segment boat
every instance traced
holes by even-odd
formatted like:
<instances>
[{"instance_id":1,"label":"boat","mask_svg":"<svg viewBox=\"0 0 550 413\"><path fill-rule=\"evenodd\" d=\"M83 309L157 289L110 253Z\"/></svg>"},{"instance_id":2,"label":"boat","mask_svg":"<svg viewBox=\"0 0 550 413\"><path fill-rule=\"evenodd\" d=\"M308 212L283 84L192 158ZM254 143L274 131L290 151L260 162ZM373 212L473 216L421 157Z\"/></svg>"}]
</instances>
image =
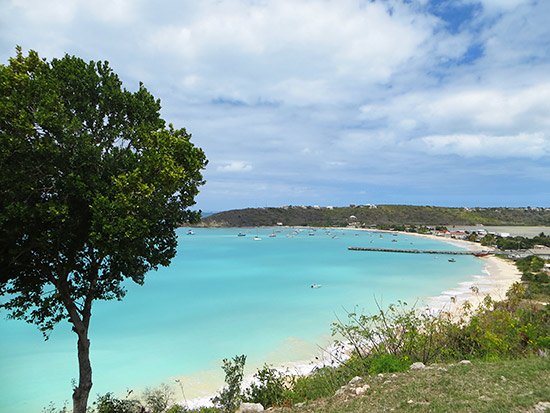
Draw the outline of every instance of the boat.
<instances>
[{"instance_id":1,"label":"boat","mask_svg":"<svg viewBox=\"0 0 550 413\"><path fill-rule=\"evenodd\" d=\"M258 236L256 236L252 239L255 241L261 241L262 239Z\"/></svg>"},{"instance_id":2,"label":"boat","mask_svg":"<svg viewBox=\"0 0 550 413\"><path fill-rule=\"evenodd\" d=\"M195 234L192 230L188 230L187 233L187 235L195 235Z\"/></svg>"},{"instance_id":3,"label":"boat","mask_svg":"<svg viewBox=\"0 0 550 413\"><path fill-rule=\"evenodd\" d=\"M272 238L275 237L277 236L275 235L277 234L273 233L268 236Z\"/></svg>"},{"instance_id":4,"label":"boat","mask_svg":"<svg viewBox=\"0 0 550 413\"><path fill-rule=\"evenodd\" d=\"M310 288L315 289L321 288L322 285L318 284L312 284L310 287Z\"/></svg>"},{"instance_id":5,"label":"boat","mask_svg":"<svg viewBox=\"0 0 550 413\"><path fill-rule=\"evenodd\" d=\"M453 258L452 258L447 261L449 262L455 262L457 261Z\"/></svg>"},{"instance_id":6,"label":"boat","mask_svg":"<svg viewBox=\"0 0 550 413\"><path fill-rule=\"evenodd\" d=\"M238 237L242 237L246 236L246 234L242 232L239 232L238 235Z\"/></svg>"}]
</instances>

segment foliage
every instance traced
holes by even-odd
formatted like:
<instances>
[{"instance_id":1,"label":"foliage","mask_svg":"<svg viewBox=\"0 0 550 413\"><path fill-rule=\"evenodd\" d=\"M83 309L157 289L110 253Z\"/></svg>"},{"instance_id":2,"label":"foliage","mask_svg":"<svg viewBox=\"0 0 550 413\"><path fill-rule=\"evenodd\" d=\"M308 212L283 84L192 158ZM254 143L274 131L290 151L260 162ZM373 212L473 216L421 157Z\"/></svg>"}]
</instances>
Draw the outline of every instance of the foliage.
<instances>
[{"instance_id":1,"label":"foliage","mask_svg":"<svg viewBox=\"0 0 550 413\"><path fill-rule=\"evenodd\" d=\"M56 403L50 402L50 404L42 409L42 413L70 413L68 408L66 404L64 404L61 408L57 408L55 404Z\"/></svg>"},{"instance_id":2,"label":"foliage","mask_svg":"<svg viewBox=\"0 0 550 413\"><path fill-rule=\"evenodd\" d=\"M146 406L148 410L152 413L161 413L165 411L172 400L173 396L173 392L168 385L163 383L159 387L154 389L146 388L143 394L143 399Z\"/></svg>"},{"instance_id":3,"label":"foliage","mask_svg":"<svg viewBox=\"0 0 550 413\"><path fill-rule=\"evenodd\" d=\"M524 294L525 298L548 302L550 299L550 280L548 274L543 269L545 261L539 257L535 256L530 256L517 260L516 263L517 267L522 271L522 279L525 283L526 289Z\"/></svg>"},{"instance_id":4,"label":"foliage","mask_svg":"<svg viewBox=\"0 0 550 413\"><path fill-rule=\"evenodd\" d=\"M219 413L221 412L218 408L214 407L200 407L195 409L189 410L184 410L185 412L190 413Z\"/></svg>"},{"instance_id":5,"label":"foliage","mask_svg":"<svg viewBox=\"0 0 550 413\"><path fill-rule=\"evenodd\" d=\"M411 364L406 357L400 357L390 354L377 354L369 358L369 365L368 372L369 374L390 373L406 371Z\"/></svg>"},{"instance_id":6,"label":"foliage","mask_svg":"<svg viewBox=\"0 0 550 413\"><path fill-rule=\"evenodd\" d=\"M382 355L389 354L401 359L428 363L437 359L445 348L446 333L451 322L449 318L442 314L441 317L435 317L425 311L421 312L407 306L407 303L399 301L396 305L392 304L386 309L378 308L378 312L372 315L349 313L347 323L338 322L333 324L333 335L341 336L353 345L355 354L359 357L367 357L373 355Z\"/></svg>"},{"instance_id":7,"label":"foliage","mask_svg":"<svg viewBox=\"0 0 550 413\"><path fill-rule=\"evenodd\" d=\"M289 206L278 208L251 208L221 212L210 216L204 219L204 223L231 226L271 226L281 221L286 225L327 226L346 226L350 215L356 216L358 221L365 226L373 226L389 228L399 226L436 226L443 227L449 225L523 225L546 226L550 225L550 209L498 208L475 208L471 209L423 206L401 205L378 205L376 209L367 206L341 207L331 209L296 206Z\"/></svg>"},{"instance_id":8,"label":"foliage","mask_svg":"<svg viewBox=\"0 0 550 413\"><path fill-rule=\"evenodd\" d=\"M189 411L187 409L180 405L176 404L174 404L165 411L165 413L188 413Z\"/></svg>"},{"instance_id":9,"label":"foliage","mask_svg":"<svg viewBox=\"0 0 550 413\"><path fill-rule=\"evenodd\" d=\"M507 250L528 249L532 248L536 245L542 245L550 247L550 236L545 235L544 233L540 233L540 234L532 238L528 238L520 236L510 237L499 237L496 242L497 247L502 250Z\"/></svg>"},{"instance_id":10,"label":"foliage","mask_svg":"<svg viewBox=\"0 0 550 413\"><path fill-rule=\"evenodd\" d=\"M225 381L226 385L219 394L212 399L212 402L226 413L234 413L238 408L242 398L241 391L241 387L246 359L245 354L240 356L235 356L232 360L224 359L222 368L225 373Z\"/></svg>"},{"instance_id":11,"label":"foliage","mask_svg":"<svg viewBox=\"0 0 550 413\"><path fill-rule=\"evenodd\" d=\"M497 236L492 234L486 234L480 241L481 245L486 246L495 246L497 242Z\"/></svg>"},{"instance_id":12,"label":"foliage","mask_svg":"<svg viewBox=\"0 0 550 413\"><path fill-rule=\"evenodd\" d=\"M541 258L537 256L529 256L524 258L518 259L515 263L518 269L523 273L528 272L537 272L543 269L545 261Z\"/></svg>"},{"instance_id":13,"label":"foliage","mask_svg":"<svg viewBox=\"0 0 550 413\"><path fill-rule=\"evenodd\" d=\"M288 396L288 392L286 384L287 381L284 375L275 369L271 368L267 365L264 365L264 367L258 370L254 377L255 381L245 390L244 399L246 402L259 403L265 408L283 405Z\"/></svg>"},{"instance_id":14,"label":"foliage","mask_svg":"<svg viewBox=\"0 0 550 413\"><path fill-rule=\"evenodd\" d=\"M139 402L135 400L125 399L118 399L111 393L107 393L104 395L99 395L94 403L95 410L94 408L93 413L139 413L143 412L142 406Z\"/></svg>"},{"instance_id":15,"label":"foliage","mask_svg":"<svg viewBox=\"0 0 550 413\"><path fill-rule=\"evenodd\" d=\"M0 305L11 317L35 324L46 336L60 320L68 320L78 337L79 381L73 392L74 413L84 413L92 384L88 333L93 300L122 299L125 294L123 282L126 278L143 285L146 272L169 264L176 251L176 229L182 222L197 219L197 214L189 211L203 179L201 173L206 164L204 153L192 144L186 130L167 126L160 116L160 104L141 83L136 92L127 91L107 62L87 62L70 55L47 62L31 50L26 57L19 47L8 65L0 65L0 214L0 294L6 297Z\"/></svg>"},{"instance_id":16,"label":"foliage","mask_svg":"<svg viewBox=\"0 0 550 413\"><path fill-rule=\"evenodd\" d=\"M294 403L317 399L333 395L335 391L348 382L353 376L348 368L342 367L323 367L316 370L309 376L296 377L290 395L291 399Z\"/></svg>"}]
</instances>

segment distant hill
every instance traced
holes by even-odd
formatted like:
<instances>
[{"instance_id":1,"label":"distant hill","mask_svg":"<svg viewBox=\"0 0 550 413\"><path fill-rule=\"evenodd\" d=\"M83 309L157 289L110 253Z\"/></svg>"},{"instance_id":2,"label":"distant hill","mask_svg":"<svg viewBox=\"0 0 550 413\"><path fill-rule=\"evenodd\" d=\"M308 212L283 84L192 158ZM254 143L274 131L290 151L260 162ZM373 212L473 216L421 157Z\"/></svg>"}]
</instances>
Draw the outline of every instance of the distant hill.
<instances>
[{"instance_id":1,"label":"distant hill","mask_svg":"<svg viewBox=\"0 0 550 413\"><path fill-rule=\"evenodd\" d=\"M424 206L391 205L363 206L357 206L328 208L305 206L291 206L275 208L251 208L226 211L213 214L203 219L202 224L208 226L244 227L263 226L273 226L279 223L289 226L345 226L354 221L358 222L365 226L424 225L474 225L478 224L491 225L546 226L550 226L550 208L456 208Z\"/></svg>"}]
</instances>

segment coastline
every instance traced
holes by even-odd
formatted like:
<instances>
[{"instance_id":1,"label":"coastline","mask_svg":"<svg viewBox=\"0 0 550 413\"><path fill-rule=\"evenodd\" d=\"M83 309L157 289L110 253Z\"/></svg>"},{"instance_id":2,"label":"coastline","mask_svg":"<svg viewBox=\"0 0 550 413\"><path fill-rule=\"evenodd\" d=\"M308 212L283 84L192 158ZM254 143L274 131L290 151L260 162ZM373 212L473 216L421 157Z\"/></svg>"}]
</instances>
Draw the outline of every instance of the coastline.
<instances>
[{"instance_id":1,"label":"coastline","mask_svg":"<svg viewBox=\"0 0 550 413\"><path fill-rule=\"evenodd\" d=\"M467 301L471 303L473 308L477 308L488 294L495 301L505 300L508 289L516 282L521 280L521 275L514 264L501 258L493 256L479 258L485 263L481 274L476 274L448 290L443 291L437 296L426 297L423 303L431 312L448 312L452 318L457 319L461 316L463 304ZM351 346L342 345L338 346L334 343L324 349L320 349L319 354L303 361L279 363L273 368L287 376L302 376L311 374L315 369L326 366L334 365L336 360L345 361L351 352ZM427 234L421 234L398 231L392 231L350 228L337 228L341 230L358 230L378 232L397 233L404 235L426 238L442 242L472 251L478 251L482 249L480 244L463 240L450 239ZM212 406L210 399L223 387L218 385L216 390L204 391L202 395L185 400L180 400L176 403L188 408L197 408L203 406ZM243 387L247 387L254 381L252 372L244 376ZM207 375L212 377L212 371Z\"/></svg>"},{"instance_id":2,"label":"coastline","mask_svg":"<svg viewBox=\"0 0 550 413\"><path fill-rule=\"evenodd\" d=\"M473 309L477 308L482 302L484 298L488 295L495 301L500 301L506 299L506 293L513 284L521 280L521 274L513 262L494 256L486 256L488 257L477 258L484 262L483 274L476 274L471 279L462 281L456 286L448 290L444 291L438 296L428 298L426 304L431 310L447 311L455 318L460 316L462 312L462 306L467 301L471 304ZM463 240L451 239L425 234L402 233L440 241L472 251L479 251L484 248L478 243Z\"/></svg>"}]
</instances>

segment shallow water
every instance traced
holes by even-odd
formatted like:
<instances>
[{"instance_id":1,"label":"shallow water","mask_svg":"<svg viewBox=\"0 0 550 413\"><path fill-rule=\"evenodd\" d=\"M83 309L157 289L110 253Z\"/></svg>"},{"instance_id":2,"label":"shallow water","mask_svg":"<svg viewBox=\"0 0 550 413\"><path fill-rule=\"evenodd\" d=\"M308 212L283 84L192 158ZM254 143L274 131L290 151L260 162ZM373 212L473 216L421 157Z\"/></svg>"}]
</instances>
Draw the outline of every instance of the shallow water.
<instances>
[{"instance_id":1,"label":"shallow water","mask_svg":"<svg viewBox=\"0 0 550 413\"><path fill-rule=\"evenodd\" d=\"M227 229L194 229L195 235L187 235L187 229L180 229L178 253L170 266L148 275L145 286L128 285L128 293L122 302L95 302L91 324L91 355L94 372L93 396L110 391L123 396L127 388L137 390L167 382L173 384L176 377L186 377L186 397L196 396L222 382L221 359L246 353L248 366L259 366L265 362L278 363L283 361L304 360L329 342L331 322L356 306L365 312L376 309L375 298L384 305L402 299L410 302L440 293L482 272L482 261L470 256L455 256L456 262L450 264L445 256L362 252L347 251L348 246L358 246L458 250L455 246L424 238L349 230L316 231L268 228L247 230ZM1 319L0 324L0 412L38 412L52 400L58 405L71 398L71 379L77 377L76 339L67 323L60 324L46 343L36 328L22 322ZM243 237L236 236L240 230L248 234ZM320 288L310 289L311 284L320 284ZM268 237L277 229L276 237ZM253 241L256 234L262 241Z\"/></svg>"}]
</instances>

